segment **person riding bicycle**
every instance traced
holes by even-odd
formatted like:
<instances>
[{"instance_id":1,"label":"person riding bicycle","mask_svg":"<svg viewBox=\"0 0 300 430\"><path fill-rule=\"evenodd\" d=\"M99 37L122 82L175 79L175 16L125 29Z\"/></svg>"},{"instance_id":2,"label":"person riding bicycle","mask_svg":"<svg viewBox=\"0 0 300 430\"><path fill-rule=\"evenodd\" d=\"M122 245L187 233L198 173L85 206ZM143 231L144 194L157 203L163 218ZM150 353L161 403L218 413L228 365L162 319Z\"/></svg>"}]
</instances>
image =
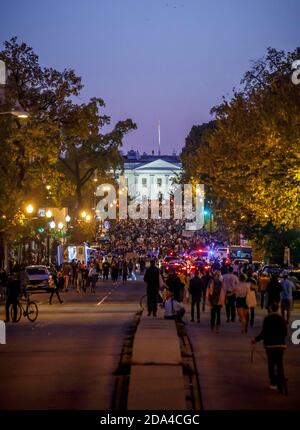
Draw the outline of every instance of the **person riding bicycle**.
<instances>
[{"instance_id":1,"label":"person riding bicycle","mask_svg":"<svg viewBox=\"0 0 300 430\"><path fill-rule=\"evenodd\" d=\"M7 287L7 298L5 307L6 313L6 317L5 322L9 322L10 320L10 307L12 304L13 308L13 322L16 322L17 318L17 307L20 291L21 293L21 285L18 268L16 266L12 271L8 278Z\"/></svg>"},{"instance_id":2,"label":"person riding bicycle","mask_svg":"<svg viewBox=\"0 0 300 430\"><path fill-rule=\"evenodd\" d=\"M287 335L287 330L286 323L283 317L277 313L279 306L277 302L273 302L270 307L271 313L264 318L262 330L259 335L254 338L251 342L253 346L257 342L263 340L268 360L268 369L270 381L270 388L276 390L277 386L282 393L283 385L285 380L283 364L283 359L284 351L286 347L286 343L285 339Z\"/></svg>"}]
</instances>

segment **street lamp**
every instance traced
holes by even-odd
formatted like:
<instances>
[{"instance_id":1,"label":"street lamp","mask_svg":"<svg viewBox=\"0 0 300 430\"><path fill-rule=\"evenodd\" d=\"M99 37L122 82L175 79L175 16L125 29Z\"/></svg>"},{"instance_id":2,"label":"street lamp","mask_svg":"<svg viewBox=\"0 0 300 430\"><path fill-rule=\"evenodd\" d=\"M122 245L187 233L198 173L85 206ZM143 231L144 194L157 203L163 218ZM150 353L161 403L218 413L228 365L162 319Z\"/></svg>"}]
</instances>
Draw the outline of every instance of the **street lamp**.
<instances>
[{"instance_id":1,"label":"street lamp","mask_svg":"<svg viewBox=\"0 0 300 430\"><path fill-rule=\"evenodd\" d=\"M52 216L52 212L49 208L49 210L47 210L46 215L46 217L50 219Z\"/></svg>"},{"instance_id":2,"label":"street lamp","mask_svg":"<svg viewBox=\"0 0 300 430\"><path fill-rule=\"evenodd\" d=\"M88 223L91 219L91 215L86 215L86 217L85 218Z\"/></svg>"},{"instance_id":3,"label":"street lamp","mask_svg":"<svg viewBox=\"0 0 300 430\"><path fill-rule=\"evenodd\" d=\"M84 218L86 218L87 214L86 211L82 211L81 213L81 217Z\"/></svg>"},{"instance_id":4,"label":"street lamp","mask_svg":"<svg viewBox=\"0 0 300 430\"><path fill-rule=\"evenodd\" d=\"M58 229L61 230L63 229L64 225L62 222L59 222L58 225Z\"/></svg>"},{"instance_id":5,"label":"street lamp","mask_svg":"<svg viewBox=\"0 0 300 430\"><path fill-rule=\"evenodd\" d=\"M26 208L26 212L29 214L32 214L34 210L34 208L32 204L28 204Z\"/></svg>"},{"instance_id":6,"label":"street lamp","mask_svg":"<svg viewBox=\"0 0 300 430\"><path fill-rule=\"evenodd\" d=\"M29 113L25 111L21 110L11 110L13 111L0 112L0 115L11 115L16 117L20 119L27 119L29 117Z\"/></svg>"},{"instance_id":7,"label":"street lamp","mask_svg":"<svg viewBox=\"0 0 300 430\"><path fill-rule=\"evenodd\" d=\"M69 223L71 220L71 218L68 214L65 218L66 223Z\"/></svg>"},{"instance_id":8,"label":"street lamp","mask_svg":"<svg viewBox=\"0 0 300 430\"><path fill-rule=\"evenodd\" d=\"M56 224L53 219L52 221L47 223L47 258L48 266L50 266L50 235L51 237L50 229L54 229L56 225ZM50 218L52 215L52 213L49 209L46 214L47 218ZM51 216L48 216L49 214ZM47 214L48 212L48 215Z\"/></svg>"}]
</instances>

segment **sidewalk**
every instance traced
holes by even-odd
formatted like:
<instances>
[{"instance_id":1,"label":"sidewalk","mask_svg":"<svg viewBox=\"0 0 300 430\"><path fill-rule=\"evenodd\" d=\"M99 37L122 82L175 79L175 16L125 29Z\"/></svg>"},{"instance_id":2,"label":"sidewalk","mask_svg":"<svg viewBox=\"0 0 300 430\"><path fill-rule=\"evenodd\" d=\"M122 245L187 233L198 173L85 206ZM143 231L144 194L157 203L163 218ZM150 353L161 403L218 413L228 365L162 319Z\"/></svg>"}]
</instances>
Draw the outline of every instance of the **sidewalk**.
<instances>
[{"instance_id":1,"label":"sidewalk","mask_svg":"<svg viewBox=\"0 0 300 430\"><path fill-rule=\"evenodd\" d=\"M149 317L144 313L141 318L134 340L128 399L128 410L186 410L184 379L182 369L180 347L174 320L163 320L163 312L159 309L157 317Z\"/></svg>"},{"instance_id":2,"label":"sidewalk","mask_svg":"<svg viewBox=\"0 0 300 430\"><path fill-rule=\"evenodd\" d=\"M239 322L226 324L224 308L222 312L221 333L210 332L210 313L208 308L205 313L201 313L201 323L188 323L185 327L192 343L199 376L203 410L300 410L299 388L300 384L300 345L292 345L290 341L291 335L290 328L287 339L288 345L284 358L286 376L288 377L288 396L281 395L277 392L269 389L266 357L262 343L256 345L252 363L250 343L251 338L259 333L265 313L260 310L256 311L255 328L251 329L246 337L241 335ZM135 335L132 360L128 400L128 410L186 410L185 390L179 342L174 321L164 320L160 309L159 317L155 318L143 315ZM291 320L300 319L299 311L295 310ZM187 305L185 318L186 322L190 320L189 306Z\"/></svg>"},{"instance_id":3,"label":"sidewalk","mask_svg":"<svg viewBox=\"0 0 300 430\"><path fill-rule=\"evenodd\" d=\"M250 340L259 333L265 313L260 310L256 311L255 327L249 330L248 336L241 335L239 323L226 323L224 308L221 313L222 321L220 334L211 331L209 325L209 308L206 312L201 314L201 324L191 323L186 325L187 331L193 345L198 370L204 410L283 410L300 409L300 346L291 344L291 335L290 328L287 338L288 347L285 353L284 363L286 376L288 377L288 396L281 395L276 391L270 390L269 385L266 356L262 343L257 344L253 358L253 363L251 363L251 355ZM299 310L292 314L292 319L299 319ZM187 307L186 322L190 319L189 307Z\"/></svg>"}]
</instances>

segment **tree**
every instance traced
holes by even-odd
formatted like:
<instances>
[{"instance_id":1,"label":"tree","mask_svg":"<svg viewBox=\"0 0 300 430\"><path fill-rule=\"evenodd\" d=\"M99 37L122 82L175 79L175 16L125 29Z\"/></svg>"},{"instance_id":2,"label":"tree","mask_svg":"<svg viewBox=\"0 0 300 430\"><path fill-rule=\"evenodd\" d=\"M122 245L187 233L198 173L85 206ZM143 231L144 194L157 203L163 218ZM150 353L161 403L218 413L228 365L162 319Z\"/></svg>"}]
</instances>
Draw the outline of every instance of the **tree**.
<instances>
[{"instance_id":1,"label":"tree","mask_svg":"<svg viewBox=\"0 0 300 430\"><path fill-rule=\"evenodd\" d=\"M8 71L7 84L5 88L4 98L1 102L0 111L9 112L19 107L29 113L28 119L21 120L9 115L0 115L0 144L1 148L0 169L0 184L1 188L0 201L0 219L1 245L10 236L16 239L15 232L18 233L19 211L24 208L26 201L33 200L37 204L44 204L46 183L51 185L53 199L57 204L61 204L63 197L71 193L72 185L56 168L60 147L59 118L70 102L69 97L78 95L82 87L80 78L76 77L72 70L65 70L59 73L56 69L43 68L39 65L38 57L29 46L24 43L18 44L16 37L4 43L4 48L0 53L0 59L4 61ZM0 253L3 257L3 248Z\"/></svg>"},{"instance_id":2,"label":"tree","mask_svg":"<svg viewBox=\"0 0 300 430\"><path fill-rule=\"evenodd\" d=\"M208 123L204 123L201 125L193 126L185 140L185 145L183 149L180 157L183 165L184 178L188 181L192 179L197 171L197 166L198 158L201 157L201 152L208 144L207 140L209 133L216 129L215 121L211 121Z\"/></svg>"},{"instance_id":3,"label":"tree","mask_svg":"<svg viewBox=\"0 0 300 430\"><path fill-rule=\"evenodd\" d=\"M110 117L100 114L99 109L105 106L103 100L94 98L89 103L78 105L74 104L74 97L78 96L83 86L80 79L72 69L66 69L61 72L52 68L42 68L39 63L39 59L31 47L23 43L19 44L16 37L4 42L4 48L0 53L0 59L5 62L8 72L4 100L0 100L0 112L10 112L16 108L26 110L29 115L27 119L22 120L9 115L0 115L0 147L1 151L0 166L0 241L2 248L0 255L3 260L3 242L10 236L16 238L14 232L18 232L19 215L28 201L32 199L36 207L49 205L62 206L75 194L78 208L81 203L83 187L87 187L94 173L98 169L102 173L115 169L122 163L119 150L124 134L137 126L129 119L118 122L110 133L101 134L101 128L110 124ZM68 201L71 206L74 202ZM51 191L45 191L50 187Z\"/></svg>"},{"instance_id":4,"label":"tree","mask_svg":"<svg viewBox=\"0 0 300 430\"><path fill-rule=\"evenodd\" d=\"M297 57L297 51L287 53L268 48L266 55L254 63L250 71L246 73L240 90L234 92L231 100L223 99L222 103L211 110L216 119L216 129L209 133L206 145L198 145L199 149L195 154L193 175L202 178L207 186L211 188L222 204L222 219L229 225L242 230L251 228L255 231L271 224L277 232L299 227L300 203L299 197L300 185L299 156L300 130L300 86L294 85L291 80L291 64Z\"/></svg>"},{"instance_id":5,"label":"tree","mask_svg":"<svg viewBox=\"0 0 300 430\"><path fill-rule=\"evenodd\" d=\"M136 125L129 119L117 123L111 132L104 134L100 133L102 128L110 124L110 117L104 115L100 115L100 111L105 105L102 99L93 98L86 104L69 106L68 111L63 120L62 135L62 144L59 159L65 173L75 186L76 192L76 199L75 208L80 209L83 203L82 198L82 190L89 182L97 170L99 175L109 174L109 170L115 171L118 167L122 167L122 158L119 151L124 135L131 130L136 129Z\"/></svg>"}]
</instances>

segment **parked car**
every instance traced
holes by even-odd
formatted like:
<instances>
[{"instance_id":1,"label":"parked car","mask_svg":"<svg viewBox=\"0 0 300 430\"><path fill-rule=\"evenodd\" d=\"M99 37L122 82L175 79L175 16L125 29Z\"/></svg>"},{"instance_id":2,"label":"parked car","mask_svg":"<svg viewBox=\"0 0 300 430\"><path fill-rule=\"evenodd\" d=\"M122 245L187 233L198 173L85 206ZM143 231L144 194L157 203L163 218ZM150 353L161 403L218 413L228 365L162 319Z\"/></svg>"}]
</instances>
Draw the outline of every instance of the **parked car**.
<instances>
[{"instance_id":1,"label":"parked car","mask_svg":"<svg viewBox=\"0 0 300 430\"><path fill-rule=\"evenodd\" d=\"M26 282L25 280L26 290L29 291L44 290L48 290L49 288L49 271L47 267L42 265L31 265L33 266L28 266L25 268L25 272Z\"/></svg>"}]
</instances>

